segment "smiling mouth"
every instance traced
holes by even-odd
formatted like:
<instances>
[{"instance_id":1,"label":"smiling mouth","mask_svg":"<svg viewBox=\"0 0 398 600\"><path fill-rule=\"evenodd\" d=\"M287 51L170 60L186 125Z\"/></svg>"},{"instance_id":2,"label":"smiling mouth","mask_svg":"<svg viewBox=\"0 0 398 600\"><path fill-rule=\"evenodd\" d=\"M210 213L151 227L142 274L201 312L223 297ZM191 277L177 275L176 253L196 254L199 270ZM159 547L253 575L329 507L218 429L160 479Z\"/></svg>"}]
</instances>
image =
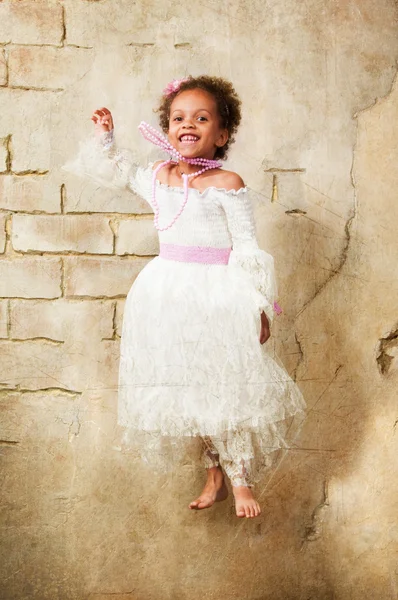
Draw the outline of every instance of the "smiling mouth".
<instances>
[{"instance_id":1,"label":"smiling mouth","mask_svg":"<svg viewBox=\"0 0 398 600\"><path fill-rule=\"evenodd\" d=\"M188 134L184 134L179 137L179 141L186 144L192 144L198 141L199 139L199 137L194 135Z\"/></svg>"}]
</instances>

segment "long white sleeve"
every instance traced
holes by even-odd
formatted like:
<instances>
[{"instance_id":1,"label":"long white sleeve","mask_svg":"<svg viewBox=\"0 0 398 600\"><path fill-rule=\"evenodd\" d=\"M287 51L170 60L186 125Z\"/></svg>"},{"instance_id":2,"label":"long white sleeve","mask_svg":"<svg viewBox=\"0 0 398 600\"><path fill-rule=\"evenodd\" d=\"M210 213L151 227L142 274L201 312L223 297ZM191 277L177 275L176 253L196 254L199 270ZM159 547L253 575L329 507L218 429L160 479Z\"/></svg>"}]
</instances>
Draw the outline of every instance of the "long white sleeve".
<instances>
[{"instance_id":1,"label":"long white sleeve","mask_svg":"<svg viewBox=\"0 0 398 600\"><path fill-rule=\"evenodd\" d=\"M260 312L264 311L271 324L274 316L274 303L277 298L277 285L274 267L274 259L272 255L259 248L256 236L255 224L249 190L242 190L236 194L224 194L222 202L227 218L228 227L232 241L232 250L229 262L231 266L244 269L250 275L256 290L262 299L258 304Z\"/></svg>"},{"instance_id":2,"label":"long white sleeve","mask_svg":"<svg viewBox=\"0 0 398 600\"><path fill-rule=\"evenodd\" d=\"M79 151L76 158L66 163L63 169L76 175L89 178L103 186L115 189L127 189L139 195L149 202L151 194L151 169L142 167L138 165L132 152L125 149L119 149L114 138L114 130L97 137L93 135L80 143Z\"/></svg>"}]
</instances>

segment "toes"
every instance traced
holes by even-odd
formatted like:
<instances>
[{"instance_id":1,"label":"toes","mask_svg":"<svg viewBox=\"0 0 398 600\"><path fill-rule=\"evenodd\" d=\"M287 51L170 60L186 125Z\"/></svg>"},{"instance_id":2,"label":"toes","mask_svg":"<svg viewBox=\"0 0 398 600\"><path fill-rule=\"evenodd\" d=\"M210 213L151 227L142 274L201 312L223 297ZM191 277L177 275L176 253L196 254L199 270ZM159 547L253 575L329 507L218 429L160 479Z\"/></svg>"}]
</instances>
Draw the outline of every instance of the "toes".
<instances>
[{"instance_id":1,"label":"toes","mask_svg":"<svg viewBox=\"0 0 398 600\"><path fill-rule=\"evenodd\" d=\"M211 507L213 503L207 498L199 498L194 501L190 503L189 508L197 510L199 510Z\"/></svg>"},{"instance_id":2,"label":"toes","mask_svg":"<svg viewBox=\"0 0 398 600\"><path fill-rule=\"evenodd\" d=\"M236 513L239 518L241 518L246 516L244 507L236 507Z\"/></svg>"}]
</instances>

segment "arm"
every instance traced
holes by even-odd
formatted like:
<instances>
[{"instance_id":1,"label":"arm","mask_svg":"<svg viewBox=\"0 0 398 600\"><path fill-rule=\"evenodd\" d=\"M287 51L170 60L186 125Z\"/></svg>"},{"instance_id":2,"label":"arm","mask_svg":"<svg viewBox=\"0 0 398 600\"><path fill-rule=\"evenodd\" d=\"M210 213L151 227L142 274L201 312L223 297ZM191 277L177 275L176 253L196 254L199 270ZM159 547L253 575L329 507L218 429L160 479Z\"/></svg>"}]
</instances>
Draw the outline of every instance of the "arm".
<instances>
[{"instance_id":1,"label":"arm","mask_svg":"<svg viewBox=\"0 0 398 600\"><path fill-rule=\"evenodd\" d=\"M127 189L138 194L146 200L150 201L151 191L151 185L150 172L137 165L131 152L117 148L115 140L112 115L108 109L103 108L94 112L91 118L95 124L95 135L80 143L79 153L76 158L64 165L63 169L79 176L89 178L103 186L115 189Z\"/></svg>"},{"instance_id":2,"label":"arm","mask_svg":"<svg viewBox=\"0 0 398 600\"><path fill-rule=\"evenodd\" d=\"M237 193L229 193L223 194L222 204L226 214L228 227L232 240L232 249L229 264L236 267L244 269L250 276L253 283L254 291L262 322L262 337L264 328L272 324L274 313L274 302L277 296L277 286L274 269L274 259L271 255L259 248L256 236L254 219L250 197L247 189L242 189ZM268 322L265 322L265 314Z\"/></svg>"}]
</instances>

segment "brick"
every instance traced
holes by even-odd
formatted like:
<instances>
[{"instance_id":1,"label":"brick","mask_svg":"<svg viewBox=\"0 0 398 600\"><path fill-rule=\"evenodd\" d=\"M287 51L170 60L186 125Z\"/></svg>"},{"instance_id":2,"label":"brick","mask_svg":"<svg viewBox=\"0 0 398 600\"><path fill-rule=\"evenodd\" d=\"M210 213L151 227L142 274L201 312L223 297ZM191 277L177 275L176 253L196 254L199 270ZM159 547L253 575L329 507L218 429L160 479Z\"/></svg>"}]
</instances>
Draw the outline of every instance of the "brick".
<instances>
[{"instance_id":1,"label":"brick","mask_svg":"<svg viewBox=\"0 0 398 600\"><path fill-rule=\"evenodd\" d=\"M89 71L93 62L94 54L92 50L74 48L38 47L24 47L12 47L9 52L9 86L17 86L50 89L64 89L83 77L85 73Z\"/></svg>"},{"instance_id":2,"label":"brick","mask_svg":"<svg viewBox=\"0 0 398 600\"><path fill-rule=\"evenodd\" d=\"M4 43L9 42L25 44L60 44L63 36L63 32L62 9L61 4L53 0L17 0L3 0L0 4L0 42Z\"/></svg>"},{"instance_id":3,"label":"brick","mask_svg":"<svg viewBox=\"0 0 398 600\"><path fill-rule=\"evenodd\" d=\"M49 460L53 460L55 446L59 452L60 440L68 441L68 429L75 419L77 413L81 407L81 396L77 395L73 398L70 393L49 393L45 391L41 392L26 392L22 394L15 391L10 391L0 398L0 404L2 416L0 425L1 439L18 441L22 443L31 442L30 449L46 440L46 450L49 454ZM53 503L49 502L49 509ZM40 419L36 418L40 413Z\"/></svg>"},{"instance_id":4,"label":"brick","mask_svg":"<svg viewBox=\"0 0 398 600\"><path fill-rule=\"evenodd\" d=\"M14 172L35 171L44 171L53 166L53 159L50 141L52 133L52 124L49 116L56 111L59 94L52 92L40 92L0 88L0 103L2 107L2 117L0 121L0 137L5 137L12 134L11 146L12 158L12 168Z\"/></svg>"},{"instance_id":5,"label":"brick","mask_svg":"<svg viewBox=\"0 0 398 600\"><path fill-rule=\"evenodd\" d=\"M103 187L93 183L87 179L78 178L65 172L64 178L66 189L66 195L65 208L66 212L82 212L91 211L95 212L139 214L151 214L152 210L149 204L139 196L127 190L123 191L114 190Z\"/></svg>"},{"instance_id":6,"label":"brick","mask_svg":"<svg viewBox=\"0 0 398 600\"><path fill-rule=\"evenodd\" d=\"M7 325L8 305L8 301L6 300L0 300L0 338L4 338L8 337Z\"/></svg>"},{"instance_id":7,"label":"brick","mask_svg":"<svg viewBox=\"0 0 398 600\"><path fill-rule=\"evenodd\" d=\"M49 387L61 387L69 390L71 386L71 378L63 373L63 368L70 360L63 344L56 344L44 341L35 341L17 342L0 340L0 381L11 388L19 386L23 389L34 390Z\"/></svg>"},{"instance_id":8,"label":"brick","mask_svg":"<svg viewBox=\"0 0 398 600\"><path fill-rule=\"evenodd\" d=\"M0 85L6 85L7 81L7 66L6 53L4 48L0 50Z\"/></svg>"},{"instance_id":9,"label":"brick","mask_svg":"<svg viewBox=\"0 0 398 600\"><path fill-rule=\"evenodd\" d=\"M6 232L5 228L6 224L6 215L4 214L0 214L0 253L4 253L5 252L6 240Z\"/></svg>"},{"instance_id":10,"label":"brick","mask_svg":"<svg viewBox=\"0 0 398 600\"><path fill-rule=\"evenodd\" d=\"M102 386L117 387L116 379L118 360L118 342L104 342L93 344L90 339L85 340L75 340L73 344L57 343L45 340L23 341L0 340L0 380L2 387L14 388L18 386L25 390L37 390L49 388L55 388L79 392L91 387L98 389ZM99 385L95 385L98 379Z\"/></svg>"},{"instance_id":11,"label":"brick","mask_svg":"<svg viewBox=\"0 0 398 600\"><path fill-rule=\"evenodd\" d=\"M77 338L99 341L103 338L113 338L113 301L70 301L62 298L54 301L14 300L10 301L10 318L11 326L10 335L12 339L26 339L38 337L45 337L59 341L72 341Z\"/></svg>"},{"instance_id":12,"label":"brick","mask_svg":"<svg viewBox=\"0 0 398 600\"><path fill-rule=\"evenodd\" d=\"M30 258L24 257L10 259L0 258L0 297L43 298L58 298L61 294L61 262L59 258Z\"/></svg>"},{"instance_id":13,"label":"brick","mask_svg":"<svg viewBox=\"0 0 398 600\"><path fill-rule=\"evenodd\" d=\"M24 176L0 175L0 208L15 211L25 211L29 212L38 211L42 211L52 213L59 213L61 205L60 185L49 175L28 175Z\"/></svg>"},{"instance_id":14,"label":"brick","mask_svg":"<svg viewBox=\"0 0 398 600\"><path fill-rule=\"evenodd\" d=\"M155 255L159 253L159 245L158 236L152 220L146 219L130 219L119 222L118 234L116 244L116 253L119 255L131 254L142 255Z\"/></svg>"},{"instance_id":15,"label":"brick","mask_svg":"<svg viewBox=\"0 0 398 600\"><path fill-rule=\"evenodd\" d=\"M106 254L113 254L113 233L106 217L95 215L64 215L56 216L15 214L13 218L11 239L14 250L26 252L30 250L43 251L70 251Z\"/></svg>"},{"instance_id":16,"label":"brick","mask_svg":"<svg viewBox=\"0 0 398 600\"><path fill-rule=\"evenodd\" d=\"M161 5L152 4L150 10L142 10L141 4L135 4L127 0L121 0L115 3L93 2L76 2L76 0L64 0L67 28L67 43L83 46L98 45L98 32L101 32L101 42L116 42L121 45L134 41L142 44L153 43L155 38L151 24L158 18L160 23L165 18ZM111 22L113 27L108 27Z\"/></svg>"},{"instance_id":17,"label":"brick","mask_svg":"<svg viewBox=\"0 0 398 600\"><path fill-rule=\"evenodd\" d=\"M99 296L116 297L120 295L127 295L130 287L138 274L149 261L146 259L132 259L128 260L117 257L99 259L95 258L65 257L65 286L66 296L73 296L73 295L98 297Z\"/></svg>"}]
</instances>

